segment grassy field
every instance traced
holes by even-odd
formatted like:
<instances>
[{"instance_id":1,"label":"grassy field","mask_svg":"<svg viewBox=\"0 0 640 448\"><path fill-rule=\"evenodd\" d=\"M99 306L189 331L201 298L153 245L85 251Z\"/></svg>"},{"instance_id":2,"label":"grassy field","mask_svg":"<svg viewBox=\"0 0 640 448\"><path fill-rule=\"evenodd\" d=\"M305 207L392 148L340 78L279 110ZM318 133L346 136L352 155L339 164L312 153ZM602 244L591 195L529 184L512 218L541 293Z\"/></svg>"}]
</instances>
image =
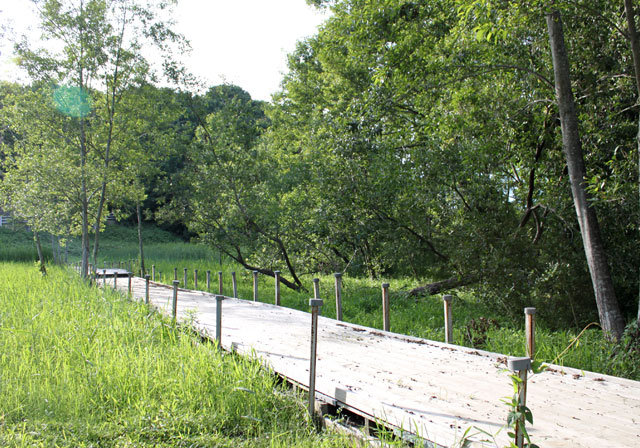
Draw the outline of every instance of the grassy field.
<instances>
[{"instance_id":1,"label":"grassy field","mask_svg":"<svg viewBox=\"0 0 640 448\"><path fill-rule=\"evenodd\" d=\"M303 400L281 384L256 361L221 352L211 343L204 342L187 330L175 326L155 312L118 294L89 287L69 270L51 266L45 278L30 264L0 262L0 440L0 446L17 447L152 447L346 447L354 444L332 433L318 433L308 421Z\"/></svg>"}]
</instances>

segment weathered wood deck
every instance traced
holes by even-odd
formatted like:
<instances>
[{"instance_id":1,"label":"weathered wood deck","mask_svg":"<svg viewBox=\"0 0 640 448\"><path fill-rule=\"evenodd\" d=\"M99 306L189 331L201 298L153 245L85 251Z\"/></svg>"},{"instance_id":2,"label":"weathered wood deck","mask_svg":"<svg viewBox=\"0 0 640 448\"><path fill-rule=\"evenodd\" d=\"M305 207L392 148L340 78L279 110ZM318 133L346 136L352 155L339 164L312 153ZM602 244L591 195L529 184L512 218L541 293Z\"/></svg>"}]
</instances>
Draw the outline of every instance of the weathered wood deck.
<instances>
[{"instance_id":1,"label":"weathered wood deck","mask_svg":"<svg viewBox=\"0 0 640 448\"><path fill-rule=\"evenodd\" d=\"M478 428L496 434L506 420L507 408L500 399L513 393L505 368L505 356L382 331L321 317L319 323L317 374L316 387L319 395L366 417L378 419L442 446L457 446L467 427ZM542 447L616 448L640 447L640 382L555 366L529 380L527 403L534 415L534 425L528 427L533 441ZM303 386L308 384L310 321L310 314L296 310L243 300L228 299L223 302L222 321L222 346L243 353L253 353L280 375ZM180 289L178 296L178 318L194 317L194 326L200 331L215 336L215 299L213 294ZM151 304L164 313L171 313L172 287L152 283L150 290ZM144 279L133 278L134 297L143 301L145 288ZM484 435L477 435L473 446L495 446L494 442L483 444ZM507 443L503 430L497 437L499 447ZM118 289L126 290L128 281L118 281Z\"/></svg>"}]
</instances>

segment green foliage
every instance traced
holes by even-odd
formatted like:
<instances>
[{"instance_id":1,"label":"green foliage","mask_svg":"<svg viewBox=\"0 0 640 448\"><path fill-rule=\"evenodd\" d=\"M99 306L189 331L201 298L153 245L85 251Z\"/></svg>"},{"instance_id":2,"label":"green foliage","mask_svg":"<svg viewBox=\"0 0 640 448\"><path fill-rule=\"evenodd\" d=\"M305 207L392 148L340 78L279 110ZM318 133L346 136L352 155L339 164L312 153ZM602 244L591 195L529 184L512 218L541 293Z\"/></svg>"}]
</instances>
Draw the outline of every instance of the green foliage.
<instances>
[{"instance_id":1,"label":"green foliage","mask_svg":"<svg viewBox=\"0 0 640 448\"><path fill-rule=\"evenodd\" d=\"M595 308L563 160L543 8L533 13L504 2L433 2L387 1L359 2L346 0L328 3L333 13L316 36L300 43L289 59L290 71L269 115L273 123L262 139L279 161L280 223L294 222L301 231L289 233L288 247L297 254L296 263L311 271L346 270L371 276L404 275L443 278L473 274L480 280L474 290L494 311L518 317L523 306L536 306L550 325L583 325L593 319ZM584 132L587 164L598 199L596 203L610 254L614 279L620 300L628 315L637 307L638 255L629 242L637 240L637 177L634 146L635 114L628 112L634 101L632 79L615 75L629 71L628 45L623 37L593 17L606 16L612 25L619 21L616 6L596 0L588 5L562 4L563 10L573 18L569 45L577 49L574 70Z\"/></svg>"}]
</instances>

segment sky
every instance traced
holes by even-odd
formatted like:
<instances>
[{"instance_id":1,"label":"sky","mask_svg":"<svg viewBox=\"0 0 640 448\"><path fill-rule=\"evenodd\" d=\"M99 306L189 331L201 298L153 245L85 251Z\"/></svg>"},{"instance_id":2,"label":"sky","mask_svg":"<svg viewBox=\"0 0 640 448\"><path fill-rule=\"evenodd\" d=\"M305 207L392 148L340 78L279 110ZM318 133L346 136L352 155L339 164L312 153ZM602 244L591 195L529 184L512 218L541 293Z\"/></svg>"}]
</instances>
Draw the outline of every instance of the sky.
<instances>
[{"instance_id":1,"label":"sky","mask_svg":"<svg viewBox=\"0 0 640 448\"><path fill-rule=\"evenodd\" d=\"M175 30L183 34L191 41L192 55L182 58L189 70L212 86L223 83L236 84L249 92L254 99L269 101L272 93L277 91L283 75L287 70L286 55L294 50L297 41L316 34L318 26L329 16L306 4L305 0L180 0L173 17L176 21ZM34 43L39 37L37 16L29 0L0 0L0 26L8 26L0 43L0 79L11 81L25 81L25 77L11 61L12 38L25 33Z\"/></svg>"}]
</instances>

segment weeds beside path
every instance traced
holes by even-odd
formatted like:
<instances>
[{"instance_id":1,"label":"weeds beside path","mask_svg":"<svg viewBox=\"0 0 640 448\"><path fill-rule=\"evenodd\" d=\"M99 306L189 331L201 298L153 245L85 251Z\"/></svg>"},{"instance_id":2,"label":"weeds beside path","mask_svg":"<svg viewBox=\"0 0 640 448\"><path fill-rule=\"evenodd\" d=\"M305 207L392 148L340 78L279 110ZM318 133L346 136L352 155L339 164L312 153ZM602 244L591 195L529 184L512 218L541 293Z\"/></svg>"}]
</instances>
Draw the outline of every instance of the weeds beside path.
<instances>
[{"instance_id":1,"label":"weeds beside path","mask_svg":"<svg viewBox=\"0 0 640 448\"><path fill-rule=\"evenodd\" d=\"M220 352L211 344L203 342L188 331L176 327L153 311L118 294L89 287L72 274L60 268L50 268L48 277L42 277L32 264L0 263L0 430L0 446L88 447L95 446L179 447L184 446L248 447L275 446L343 447L351 445L337 435L317 433L307 420L304 405L293 392L276 384L275 379L256 362Z\"/></svg>"}]
</instances>

